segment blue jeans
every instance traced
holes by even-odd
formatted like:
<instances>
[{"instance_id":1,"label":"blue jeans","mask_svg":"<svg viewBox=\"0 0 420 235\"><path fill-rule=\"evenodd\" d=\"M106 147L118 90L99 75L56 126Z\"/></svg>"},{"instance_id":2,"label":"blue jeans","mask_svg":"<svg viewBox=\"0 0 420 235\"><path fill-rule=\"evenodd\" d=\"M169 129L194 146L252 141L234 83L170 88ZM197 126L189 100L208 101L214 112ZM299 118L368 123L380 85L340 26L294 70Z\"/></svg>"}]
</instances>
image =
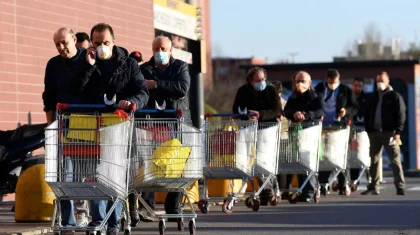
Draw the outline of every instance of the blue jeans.
<instances>
[{"instance_id":1,"label":"blue jeans","mask_svg":"<svg viewBox=\"0 0 420 235\"><path fill-rule=\"evenodd\" d=\"M112 201L100 200L97 201L91 201L91 209L92 221L95 222L99 222L104 220L107 213L110 209L113 204L114 203ZM120 217L122 209L122 205L119 201L118 203L115 208L115 209L111 214L109 219L108 220L108 229L113 228L119 229L119 225L118 221Z\"/></svg>"},{"instance_id":2,"label":"blue jeans","mask_svg":"<svg viewBox=\"0 0 420 235\"><path fill-rule=\"evenodd\" d=\"M62 226L76 225L76 220L74 214L74 208L73 201L69 200L64 200L60 202L61 210L61 216L62 220L61 222ZM65 157L64 161L65 177L64 181L67 182L72 182L73 180L73 176L72 171L73 173L73 164L70 157Z\"/></svg>"}]
</instances>

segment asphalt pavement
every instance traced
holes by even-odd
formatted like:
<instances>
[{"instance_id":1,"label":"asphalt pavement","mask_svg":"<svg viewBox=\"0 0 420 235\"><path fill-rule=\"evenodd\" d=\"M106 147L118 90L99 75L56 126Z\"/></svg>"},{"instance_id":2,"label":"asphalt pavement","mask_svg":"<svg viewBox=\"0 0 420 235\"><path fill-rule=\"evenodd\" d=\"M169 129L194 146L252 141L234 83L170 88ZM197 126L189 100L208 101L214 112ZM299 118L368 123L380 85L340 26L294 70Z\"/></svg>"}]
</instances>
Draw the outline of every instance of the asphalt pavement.
<instances>
[{"instance_id":1,"label":"asphalt pavement","mask_svg":"<svg viewBox=\"0 0 420 235\"><path fill-rule=\"evenodd\" d=\"M225 215L222 211L221 206L211 206L209 214L199 214L197 220L197 234L204 235L249 235L294 234L298 235L315 234L382 234L400 234L409 235L420 234L420 178L407 178L407 185L406 196L397 196L396 191L392 183L392 178L387 178L385 184L381 185L381 194L376 196L366 196L360 195L360 191L364 189L366 185L361 185L359 191L349 196L341 196L333 192L326 197L321 197L320 204L307 203L289 204L288 201L282 201L277 207L269 206L261 207L258 212L254 212L250 209L246 208L243 202L236 205L231 215ZM150 223L142 223L137 227L132 229L132 234L159 234L157 221ZM189 234L187 226L184 232L177 232L176 223L167 223L166 235Z\"/></svg>"}]
</instances>

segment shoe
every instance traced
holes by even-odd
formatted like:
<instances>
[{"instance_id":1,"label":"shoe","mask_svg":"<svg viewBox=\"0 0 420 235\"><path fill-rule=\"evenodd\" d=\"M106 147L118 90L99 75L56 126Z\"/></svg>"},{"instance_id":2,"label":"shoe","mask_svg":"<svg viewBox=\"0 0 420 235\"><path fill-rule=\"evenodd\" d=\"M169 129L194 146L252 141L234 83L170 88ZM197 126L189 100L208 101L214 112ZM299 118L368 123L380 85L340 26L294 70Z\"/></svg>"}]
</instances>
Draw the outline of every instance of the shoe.
<instances>
[{"instance_id":1,"label":"shoe","mask_svg":"<svg viewBox=\"0 0 420 235\"><path fill-rule=\"evenodd\" d=\"M138 213L140 218L140 221L147 222L153 222L158 221L153 217L152 213L151 213L144 208L141 208Z\"/></svg>"},{"instance_id":2,"label":"shoe","mask_svg":"<svg viewBox=\"0 0 420 235\"><path fill-rule=\"evenodd\" d=\"M306 194L302 194L299 199L300 202L314 202L314 194L312 193L304 193Z\"/></svg>"},{"instance_id":3,"label":"shoe","mask_svg":"<svg viewBox=\"0 0 420 235\"><path fill-rule=\"evenodd\" d=\"M378 195L380 194L379 190L371 189L369 189L361 193L361 195L370 195L368 194L374 195Z\"/></svg>"},{"instance_id":4,"label":"shoe","mask_svg":"<svg viewBox=\"0 0 420 235\"><path fill-rule=\"evenodd\" d=\"M406 195L405 194L405 192L403 188L398 188L397 191L397 195L402 196Z\"/></svg>"},{"instance_id":5,"label":"shoe","mask_svg":"<svg viewBox=\"0 0 420 235\"><path fill-rule=\"evenodd\" d=\"M80 227L84 227L88 226L89 222L88 218L87 218L85 213L80 213L76 214L76 226Z\"/></svg>"},{"instance_id":6,"label":"shoe","mask_svg":"<svg viewBox=\"0 0 420 235\"><path fill-rule=\"evenodd\" d=\"M134 206L131 206L130 204L129 212L130 210L130 216L131 224L130 222L131 227L135 227L140 223L140 219L138 211L137 207L136 209L134 204Z\"/></svg>"},{"instance_id":7,"label":"shoe","mask_svg":"<svg viewBox=\"0 0 420 235\"><path fill-rule=\"evenodd\" d=\"M108 228L106 232L106 235L118 235L119 231L119 229L117 228Z\"/></svg>"},{"instance_id":8,"label":"shoe","mask_svg":"<svg viewBox=\"0 0 420 235\"><path fill-rule=\"evenodd\" d=\"M93 221L89 223L88 226L89 227L99 227L102 222L103 221Z\"/></svg>"}]
</instances>

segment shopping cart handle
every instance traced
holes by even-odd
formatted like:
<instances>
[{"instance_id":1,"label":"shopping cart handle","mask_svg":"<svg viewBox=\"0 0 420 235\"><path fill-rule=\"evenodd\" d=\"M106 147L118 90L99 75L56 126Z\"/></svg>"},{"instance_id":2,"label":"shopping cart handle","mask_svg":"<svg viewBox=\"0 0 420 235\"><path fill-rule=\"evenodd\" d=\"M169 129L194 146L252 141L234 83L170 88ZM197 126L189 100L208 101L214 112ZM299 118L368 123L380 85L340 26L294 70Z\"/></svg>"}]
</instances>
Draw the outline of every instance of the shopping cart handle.
<instances>
[{"instance_id":1,"label":"shopping cart handle","mask_svg":"<svg viewBox=\"0 0 420 235\"><path fill-rule=\"evenodd\" d=\"M110 105L100 104L72 104L62 103L58 103L56 107L58 111L59 110L80 109L108 109L106 108L118 109L118 105L116 104L109 106ZM135 112L137 108L135 103L134 103L129 106L129 110Z\"/></svg>"},{"instance_id":2,"label":"shopping cart handle","mask_svg":"<svg viewBox=\"0 0 420 235\"><path fill-rule=\"evenodd\" d=\"M178 110L172 109L163 110L151 109L139 109L141 110L137 110L136 113L178 113Z\"/></svg>"},{"instance_id":3,"label":"shopping cart handle","mask_svg":"<svg viewBox=\"0 0 420 235\"><path fill-rule=\"evenodd\" d=\"M256 116L256 114L255 113L241 114L230 114L226 113L214 114L210 114L208 113L204 115L206 118L213 117L240 117L245 116L249 117L252 116Z\"/></svg>"}]
</instances>

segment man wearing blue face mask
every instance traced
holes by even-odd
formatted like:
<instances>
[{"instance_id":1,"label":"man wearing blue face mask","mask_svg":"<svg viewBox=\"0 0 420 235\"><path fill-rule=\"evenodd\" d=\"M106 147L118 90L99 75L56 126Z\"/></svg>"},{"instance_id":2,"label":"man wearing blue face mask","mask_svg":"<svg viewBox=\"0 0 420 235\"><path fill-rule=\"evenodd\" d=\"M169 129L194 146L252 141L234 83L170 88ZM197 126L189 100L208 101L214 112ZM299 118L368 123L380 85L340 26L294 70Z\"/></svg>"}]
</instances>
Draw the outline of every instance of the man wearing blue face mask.
<instances>
[{"instance_id":1,"label":"man wearing blue face mask","mask_svg":"<svg viewBox=\"0 0 420 235\"><path fill-rule=\"evenodd\" d=\"M251 114L256 114L248 118L251 120L258 120L258 122L276 122L278 118L282 115L282 105L276 87L272 85L267 85L266 81L267 77L266 71L262 68L258 67L254 67L247 73L246 80L247 83L239 88L236 95L233 107L233 113L241 113L246 110ZM261 205L267 205L273 194L273 190L275 190L271 184L267 184L265 188L260 194ZM261 186L264 180L257 178L260 186Z\"/></svg>"},{"instance_id":2,"label":"man wearing blue face mask","mask_svg":"<svg viewBox=\"0 0 420 235\"><path fill-rule=\"evenodd\" d=\"M188 64L171 56L172 44L171 40L167 37L163 36L158 36L153 41L152 46L153 56L151 59L140 66L142 72L146 80L146 85L149 91L150 97L147 107L150 109L171 109L182 110L182 115L184 123L192 125L192 122L189 107L188 93L190 88L190 82L191 78L189 73ZM167 214L178 214L182 212L179 206L181 196L181 192L169 192L166 197L165 204L165 210ZM150 212L146 211L142 205L140 205L140 218L142 221L149 222L154 220ZM154 199L154 193L150 192L143 192L142 196L148 205L153 209ZM177 220L169 217L168 221L175 221ZM157 118L162 117L157 115Z\"/></svg>"},{"instance_id":3,"label":"man wearing blue face mask","mask_svg":"<svg viewBox=\"0 0 420 235\"><path fill-rule=\"evenodd\" d=\"M355 96L352 91L349 87L345 85L340 83L340 76L339 72L335 69L329 69L327 72L325 81L318 84L315 88L316 92L322 95L324 99L325 103L325 117L324 115L323 125L329 125L337 122L351 120L357 114L358 110L358 104ZM338 189L340 195L345 195L346 183L346 178L344 174L340 173L338 176ZM319 174L319 182L323 184L327 183L329 178L330 172L320 171ZM324 187L321 187L321 195L328 190Z\"/></svg>"}]
</instances>

